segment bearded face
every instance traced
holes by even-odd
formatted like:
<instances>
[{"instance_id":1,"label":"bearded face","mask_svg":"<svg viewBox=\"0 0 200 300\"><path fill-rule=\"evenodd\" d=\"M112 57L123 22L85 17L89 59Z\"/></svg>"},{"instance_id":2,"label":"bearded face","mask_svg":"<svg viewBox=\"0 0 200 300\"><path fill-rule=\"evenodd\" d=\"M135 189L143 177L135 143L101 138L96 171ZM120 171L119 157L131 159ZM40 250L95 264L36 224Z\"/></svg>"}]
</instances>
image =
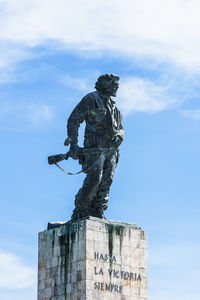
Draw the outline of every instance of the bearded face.
<instances>
[{"instance_id":1,"label":"bearded face","mask_svg":"<svg viewBox=\"0 0 200 300\"><path fill-rule=\"evenodd\" d=\"M117 80L113 80L109 85L107 91L107 96L111 97L110 96L116 97L116 94L119 87L119 82Z\"/></svg>"}]
</instances>

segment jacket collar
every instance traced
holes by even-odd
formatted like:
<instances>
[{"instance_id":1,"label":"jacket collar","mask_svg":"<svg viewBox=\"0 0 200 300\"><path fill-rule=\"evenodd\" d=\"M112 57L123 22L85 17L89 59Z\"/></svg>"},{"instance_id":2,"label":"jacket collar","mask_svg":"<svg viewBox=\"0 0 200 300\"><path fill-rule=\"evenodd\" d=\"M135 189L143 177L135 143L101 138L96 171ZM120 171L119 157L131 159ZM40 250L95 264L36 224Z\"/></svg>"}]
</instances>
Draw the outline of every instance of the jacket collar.
<instances>
[{"instance_id":1,"label":"jacket collar","mask_svg":"<svg viewBox=\"0 0 200 300\"><path fill-rule=\"evenodd\" d=\"M98 91L96 92L98 93L100 97L109 102L113 105L115 105L115 102L112 97L109 97Z\"/></svg>"}]
</instances>

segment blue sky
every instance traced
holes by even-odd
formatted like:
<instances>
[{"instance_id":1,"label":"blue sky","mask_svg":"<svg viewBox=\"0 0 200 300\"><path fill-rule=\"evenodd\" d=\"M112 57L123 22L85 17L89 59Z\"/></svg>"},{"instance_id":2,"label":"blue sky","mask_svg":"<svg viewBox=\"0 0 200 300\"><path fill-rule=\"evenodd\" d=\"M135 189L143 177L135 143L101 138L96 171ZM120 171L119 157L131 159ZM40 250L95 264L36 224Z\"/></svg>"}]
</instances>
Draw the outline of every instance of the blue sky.
<instances>
[{"instance_id":1,"label":"blue sky","mask_svg":"<svg viewBox=\"0 0 200 300\"><path fill-rule=\"evenodd\" d=\"M200 56L200 41L199 1L193 0L150 0L111 0L75 1L53 0L0 0L0 87L1 180L0 197L1 201L0 270L0 300L31 300L36 299L37 243L37 233L45 229L48 221L69 220L73 209L74 196L82 183L83 175L67 176L56 168L47 164L47 157L52 154L63 153L67 150L63 145L66 135L66 123L70 113L74 107L86 93L92 91L97 78L101 73L111 72L120 75L120 86L116 101L124 116L125 139L121 147L121 155L111 190L109 206L105 216L109 219L135 223L149 233L149 300L198 300L200 296L198 280L200 276L199 202L200 192L199 178L200 174L200 106L199 102ZM70 160L61 165L69 171L80 170L77 162Z\"/></svg>"}]
</instances>

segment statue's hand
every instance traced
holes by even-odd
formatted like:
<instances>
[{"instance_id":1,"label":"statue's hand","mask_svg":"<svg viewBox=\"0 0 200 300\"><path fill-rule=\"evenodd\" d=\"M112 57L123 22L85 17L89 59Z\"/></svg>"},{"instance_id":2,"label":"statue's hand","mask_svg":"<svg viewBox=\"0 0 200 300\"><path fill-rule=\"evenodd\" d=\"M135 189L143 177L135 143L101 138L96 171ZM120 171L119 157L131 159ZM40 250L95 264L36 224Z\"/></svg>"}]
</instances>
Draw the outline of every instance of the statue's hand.
<instances>
[{"instance_id":1,"label":"statue's hand","mask_svg":"<svg viewBox=\"0 0 200 300\"><path fill-rule=\"evenodd\" d=\"M76 160L79 159L80 155L80 149L78 145L76 144L71 144L70 149L70 157L71 157Z\"/></svg>"},{"instance_id":2,"label":"statue's hand","mask_svg":"<svg viewBox=\"0 0 200 300\"><path fill-rule=\"evenodd\" d=\"M120 137L122 136L115 136L114 138L113 136L112 142L114 147L118 148L122 142L124 140Z\"/></svg>"},{"instance_id":3,"label":"statue's hand","mask_svg":"<svg viewBox=\"0 0 200 300\"><path fill-rule=\"evenodd\" d=\"M65 146L69 146L70 142L68 137L66 140L65 138L64 145Z\"/></svg>"}]
</instances>

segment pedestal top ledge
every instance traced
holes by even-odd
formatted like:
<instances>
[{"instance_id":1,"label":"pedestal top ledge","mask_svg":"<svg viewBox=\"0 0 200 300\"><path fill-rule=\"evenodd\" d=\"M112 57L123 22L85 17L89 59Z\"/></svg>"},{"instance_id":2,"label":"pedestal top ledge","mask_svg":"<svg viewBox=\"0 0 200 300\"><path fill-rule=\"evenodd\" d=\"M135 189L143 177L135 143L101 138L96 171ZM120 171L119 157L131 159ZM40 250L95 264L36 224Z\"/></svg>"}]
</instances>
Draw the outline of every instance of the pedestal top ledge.
<instances>
[{"instance_id":1,"label":"pedestal top ledge","mask_svg":"<svg viewBox=\"0 0 200 300\"><path fill-rule=\"evenodd\" d=\"M126 227L130 227L134 229L140 229L138 230L142 229L136 225L137 224L131 223L123 222L111 220L108 220L95 217L90 216L84 219L81 219L77 221L71 222L73 221L63 221L49 222L47 226L47 230L48 230L59 227L64 225L68 225L75 224L88 220L104 224L117 225L125 226Z\"/></svg>"}]
</instances>

